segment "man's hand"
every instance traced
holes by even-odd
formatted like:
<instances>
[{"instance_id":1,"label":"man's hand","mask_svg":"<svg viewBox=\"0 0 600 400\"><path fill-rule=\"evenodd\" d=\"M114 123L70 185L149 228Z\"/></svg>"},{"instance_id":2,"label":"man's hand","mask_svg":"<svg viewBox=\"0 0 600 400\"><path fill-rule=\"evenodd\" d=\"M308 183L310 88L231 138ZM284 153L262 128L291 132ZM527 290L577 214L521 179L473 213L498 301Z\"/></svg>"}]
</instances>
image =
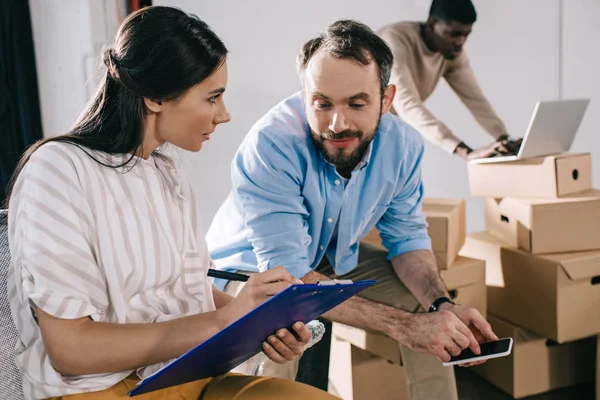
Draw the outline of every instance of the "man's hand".
<instances>
[{"instance_id":1,"label":"man's hand","mask_svg":"<svg viewBox=\"0 0 600 400\"><path fill-rule=\"evenodd\" d=\"M507 138L507 139L502 141L503 145L507 148L510 154L517 154L519 150L523 140L522 138L514 140L509 139Z\"/></svg>"},{"instance_id":2,"label":"man's hand","mask_svg":"<svg viewBox=\"0 0 600 400\"><path fill-rule=\"evenodd\" d=\"M263 342L263 352L267 357L276 363L282 364L288 361L292 361L298 356L302 355L304 351L304 348L311 338L311 331L301 322L296 322L293 326L294 333L291 332L285 329L281 329L267 339L267 341Z\"/></svg>"},{"instance_id":3,"label":"man's hand","mask_svg":"<svg viewBox=\"0 0 600 400\"><path fill-rule=\"evenodd\" d=\"M475 149L467 155L467 159L469 160L481 158L486 158L498 155L505 155L510 153L508 149L504 145L505 140L499 140L489 145L483 146Z\"/></svg>"},{"instance_id":4,"label":"man's hand","mask_svg":"<svg viewBox=\"0 0 600 400\"><path fill-rule=\"evenodd\" d=\"M421 314L415 314L407 321L402 321L406 326L396 332L403 332L402 337L395 337L394 333L390 331L390 336L403 344L416 351L428 353L435 356L443 362L449 362L451 357L460 354L462 350L469 348L476 354L480 353L479 344L470 330L453 312L441 310L437 312Z\"/></svg>"},{"instance_id":5,"label":"man's hand","mask_svg":"<svg viewBox=\"0 0 600 400\"><path fill-rule=\"evenodd\" d=\"M468 156L473 150L463 142L462 142L460 143L459 143L454 151L454 155L455 154L462 158L466 160L468 159Z\"/></svg>"},{"instance_id":6,"label":"man's hand","mask_svg":"<svg viewBox=\"0 0 600 400\"><path fill-rule=\"evenodd\" d=\"M455 151L456 154L467 160L482 158L486 158L498 155L515 155L517 154L522 143L522 139L512 140L506 135L499 138L494 143L471 150L465 144L460 144Z\"/></svg>"},{"instance_id":7,"label":"man's hand","mask_svg":"<svg viewBox=\"0 0 600 400\"><path fill-rule=\"evenodd\" d=\"M497 336L493 331L490 325L480 313L477 309L461 305L454 305L450 303L445 303L440 306L440 311L449 311L455 315L469 328L477 342L481 343L498 340ZM481 361L477 362L461 364L460 366L468 367L484 363L486 361Z\"/></svg>"},{"instance_id":8,"label":"man's hand","mask_svg":"<svg viewBox=\"0 0 600 400\"><path fill-rule=\"evenodd\" d=\"M497 155L504 155L509 153L509 150L505 147L506 139L503 138L489 145L484 146L474 149L472 149L468 146L462 142L458 146L453 153L466 160L470 160L474 159L491 157Z\"/></svg>"}]
</instances>

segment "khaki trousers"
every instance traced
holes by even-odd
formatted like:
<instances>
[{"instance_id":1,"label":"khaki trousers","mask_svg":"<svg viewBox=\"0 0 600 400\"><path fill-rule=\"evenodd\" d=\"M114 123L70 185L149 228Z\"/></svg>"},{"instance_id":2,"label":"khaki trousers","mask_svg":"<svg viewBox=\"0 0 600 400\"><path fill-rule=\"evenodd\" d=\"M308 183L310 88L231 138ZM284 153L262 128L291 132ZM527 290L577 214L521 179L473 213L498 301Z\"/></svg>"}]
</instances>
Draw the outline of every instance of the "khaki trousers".
<instances>
[{"instance_id":1,"label":"khaki trousers","mask_svg":"<svg viewBox=\"0 0 600 400\"><path fill-rule=\"evenodd\" d=\"M375 284L362 291L358 296L379 303L409 312L415 313L424 311L416 299L399 279L390 263L386 258L387 254L385 250L368 244L362 243L359 250L359 258L357 267L348 274L336 275L326 259L317 267L316 271L331 278L340 279L350 279L354 281L365 280L377 280ZM413 351L403 345L399 344L411 400L431 400L435 399L452 400L458 400L454 371L452 367L444 367L438 359L431 355ZM299 359L282 365L266 360L263 375L295 380L298 369ZM226 286L225 291L233 296L237 295L243 286L241 282L231 282Z\"/></svg>"},{"instance_id":2,"label":"khaki trousers","mask_svg":"<svg viewBox=\"0 0 600 400\"><path fill-rule=\"evenodd\" d=\"M287 380L268 377L255 377L232 374L228 374L213 378L209 378L148 393L134 397L132 399L147 400L247 400L278 400L282 399L291 400L334 400L338 398L316 388ZM111 388L100 391L52 398L51 400L104 400L131 399L127 393L135 387L140 380L136 375L132 374L127 378Z\"/></svg>"}]
</instances>

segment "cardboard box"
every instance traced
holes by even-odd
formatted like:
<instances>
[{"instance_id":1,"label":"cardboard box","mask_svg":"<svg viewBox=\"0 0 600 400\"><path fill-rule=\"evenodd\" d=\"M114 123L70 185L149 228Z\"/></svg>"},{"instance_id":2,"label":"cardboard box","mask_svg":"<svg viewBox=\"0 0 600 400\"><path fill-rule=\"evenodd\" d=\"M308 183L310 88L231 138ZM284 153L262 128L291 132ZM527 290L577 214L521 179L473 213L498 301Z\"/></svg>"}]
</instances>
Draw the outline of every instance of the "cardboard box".
<instances>
[{"instance_id":1,"label":"cardboard box","mask_svg":"<svg viewBox=\"0 0 600 400\"><path fill-rule=\"evenodd\" d=\"M489 312L503 319L531 330L543 336L561 343L586 337L600 333L600 251L579 252L544 255L533 255L523 251L505 246L503 242L489 234L469 235L461 254L486 260L488 272L496 277L501 277L502 285L497 280L487 287ZM500 271L490 272L490 268L499 268Z\"/></svg>"},{"instance_id":2,"label":"cardboard box","mask_svg":"<svg viewBox=\"0 0 600 400\"><path fill-rule=\"evenodd\" d=\"M402 361L398 342L388 336L338 323L332 323L332 336L340 340L347 342L360 349L368 352L397 365L402 365ZM332 349L330 360L334 359L334 354Z\"/></svg>"},{"instance_id":3,"label":"cardboard box","mask_svg":"<svg viewBox=\"0 0 600 400\"><path fill-rule=\"evenodd\" d=\"M489 320L496 334L500 337L513 337L513 348L510 356L489 360L480 366L472 367L472 370L514 398L520 398L545 392L593 380L595 359L594 354L596 338L590 338L563 344L558 344L525 329L498 318L490 315Z\"/></svg>"},{"instance_id":4,"label":"cardboard box","mask_svg":"<svg viewBox=\"0 0 600 400\"><path fill-rule=\"evenodd\" d=\"M449 269L440 271L440 274L448 290L450 295L456 303L476 308L485 318L487 314L487 299L486 270L485 261L474 259L459 256Z\"/></svg>"},{"instance_id":5,"label":"cardboard box","mask_svg":"<svg viewBox=\"0 0 600 400\"><path fill-rule=\"evenodd\" d=\"M592 176L591 157L590 153L572 154L566 154L546 156L511 162L478 164L471 162L467 163L471 197L485 197L502 198L506 197L529 198L557 198L567 195L591 189L592 185Z\"/></svg>"},{"instance_id":6,"label":"cardboard box","mask_svg":"<svg viewBox=\"0 0 600 400\"><path fill-rule=\"evenodd\" d=\"M432 241L432 248L438 262L439 269L448 269L455 261L461 248L464 244L466 237L466 218L465 199L441 198L425 198L422 204L422 208L428 224L428 233Z\"/></svg>"},{"instance_id":7,"label":"cardboard box","mask_svg":"<svg viewBox=\"0 0 600 400\"><path fill-rule=\"evenodd\" d=\"M485 231L468 234L465 243L459 254L461 256L485 261L486 270L485 274L487 287L489 293L490 287L504 287L504 279L501 261L501 247L509 246L496 237Z\"/></svg>"},{"instance_id":8,"label":"cardboard box","mask_svg":"<svg viewBox=\"0 0 600 400\"><path fill-rule=\"evenodd\" d=\"M560 199L524 199L510 198L485 200L485 212L486 230L498 237L508 244L518 247L533 254L554 253L600 249L600 190L591 190L579 194L575 197L571 196Z\"/></svg>"},{"instance_id":9,"label":"cardboard box","mask_svg":"<svg viewBox=\"0 0 600 400\"><path fill-rule=\"evenodd\" d=\"M330 360L328 392L345 400L369 400L373 399L392 400L410 400L403 367L364 350L358 348L350 343L333 336L331 346L331 352L332 356Z\"/></svg>"},{"instance_id":10,"label":"cardboard box","mask_svg":"<svg viewBox=\"0 0 600 400\"><path fill-rule=\"evenodd\" d=\"M487 314L487 306L485 276L485 263L480 260L476 260L463 257L459 257L450 269L441 272L442 278L456 303L473 307L479 310L485 318ZM385 335L337 323L333 323L332 335L350 343L358 348L369 352L398 365L402 364L399 346L396 341Z\"/></svg>"},{"instance_id":11,"label":"cardboard box","mask_svg":"<svg viewBox=\"0 0 600 400\"><path fill-rule=\"evenodd\" d=\"M377 228L373 228L366 236L361 239L361 241L375 246L383 248L382 241L380 236L379 231Z\"/></svg>"},{"instance_id":12,"label":"cardboard box","mask_svg":"<svg viewBox=\"0 0 600 400\"><path fill-rule=\"evenodd\" d=\"M452 198L425 198L422 204L422 208L428 224L428 233L432 242L432 249L436 257L439 269L448 269L456 259L459 251L464 244L466 235L465 208L465 200ZM381 238L378 230L375 228L363 238L363 241L378 246L382 246Z\"/></svg>"}]
</instances>

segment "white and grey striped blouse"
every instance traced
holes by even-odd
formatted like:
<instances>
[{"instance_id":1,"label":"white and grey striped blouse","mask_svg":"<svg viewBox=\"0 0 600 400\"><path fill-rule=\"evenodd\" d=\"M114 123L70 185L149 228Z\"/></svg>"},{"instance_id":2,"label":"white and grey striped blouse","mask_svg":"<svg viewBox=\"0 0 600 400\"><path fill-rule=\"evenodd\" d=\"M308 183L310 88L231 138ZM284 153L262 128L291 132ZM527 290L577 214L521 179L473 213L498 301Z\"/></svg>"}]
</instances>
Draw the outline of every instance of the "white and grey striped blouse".
<instances>
[{"instance_id":1,"label":"white and grey striped blouse","mask_svg":"<svg viewBox=\"0 0 600 400\"><path fill-rule=\"evenodd\" d=\"M8 287L12 313L21 336L17 346L17 363L24 377L24 391L27 398L36 399L100 390L110 387L129 375L132 371L71 377L62 377L51 365L30 305L35 304L48 313L60 318L72 319L89 316L94 320L117 323L159 322L215 309L211 288L213 280L206 276L210 261L203 232L199 224L194 196L190 185L171 157L154 154L146 160L138 159L134 167L109 168L99 164L81 149L71 144L50 142L36 151L19 176L10 202L9 219L9 236L12 264ZM113 156L103 153L92 153L101 160L116 165L124 160L124 156ZM153 365L139 370L138 375L145 377L163 365Z\"/></svg>"}]
</instances>

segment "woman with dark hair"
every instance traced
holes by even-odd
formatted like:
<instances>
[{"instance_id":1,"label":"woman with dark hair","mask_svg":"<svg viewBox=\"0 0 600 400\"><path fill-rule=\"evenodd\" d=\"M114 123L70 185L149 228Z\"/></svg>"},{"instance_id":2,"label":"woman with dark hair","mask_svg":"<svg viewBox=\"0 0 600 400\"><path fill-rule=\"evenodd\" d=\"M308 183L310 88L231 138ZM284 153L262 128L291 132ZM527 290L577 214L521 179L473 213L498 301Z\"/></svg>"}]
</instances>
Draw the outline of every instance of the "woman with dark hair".
<instances>
[{"instance_id":1,"label":"woman with dark hair","mask_svg":"<svg viewBox=\"0 0 600 400\"><path fill-rule=\"evenodd\" d=\"M226 47L202 20L171 7L147 7L129 16L119 29L114 46L103 53L108 72L91 102L69 133L47 139L32 146L23 157L14 176L9 199L9 236L12 261L9 291L12 314L20 335L15 358L23 376L25 396L29 399L61 398L70 399L124 399L137 382L213 335L289 285L299 282L282 267L252 277L236 299L215 289L207 275L211 261L197 215L197 200L168 145L197 152L219 124L230 121L222 98L227 82ZM229 374L141 395L140 400L164 398L205 399L325 399L333 397L317 389L290 381ZM283 363L301 354L311 335L307 327L298 321L292 331L280 330L263 343L264 353L274 362Z\"/></svg>"}]
</instances>

